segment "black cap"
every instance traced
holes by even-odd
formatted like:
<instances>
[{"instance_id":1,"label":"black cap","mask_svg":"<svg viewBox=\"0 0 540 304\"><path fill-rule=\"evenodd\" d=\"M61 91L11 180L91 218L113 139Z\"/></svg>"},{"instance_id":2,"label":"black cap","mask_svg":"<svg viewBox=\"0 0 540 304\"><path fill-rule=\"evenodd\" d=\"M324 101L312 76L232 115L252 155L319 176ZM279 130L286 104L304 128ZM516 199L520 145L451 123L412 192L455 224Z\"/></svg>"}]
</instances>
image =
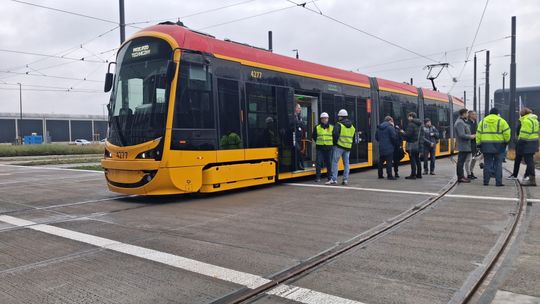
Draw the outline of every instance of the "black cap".
<instances>
[{"instance_id":1,"label":"black cap","mask_svg":"<svg viewBox=\"0 0 540 304\"><path fill-rule=\"evenodd\" d=\"M430 123L431 119L429 118L425 118L424 121L425 123L429 121Z\"/></svg>"},{"instance_id":2,"label":"black cap","mask_svg":"<svg viewBox=\"0 0 540 304\"><path fill-rule=\"evenodd\" d=\"M489 113L490 114L499 115L499 110L496 108L492 108Z\"/></svg>"}]
</instances>

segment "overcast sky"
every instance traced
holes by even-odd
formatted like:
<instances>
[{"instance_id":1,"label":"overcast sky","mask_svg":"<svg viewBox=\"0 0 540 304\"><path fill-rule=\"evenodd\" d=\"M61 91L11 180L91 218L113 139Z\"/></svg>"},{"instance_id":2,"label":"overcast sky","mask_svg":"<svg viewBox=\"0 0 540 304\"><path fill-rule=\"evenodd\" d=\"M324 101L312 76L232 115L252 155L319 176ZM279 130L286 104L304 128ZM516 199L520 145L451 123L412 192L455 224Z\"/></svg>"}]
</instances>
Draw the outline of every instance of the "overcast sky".
<instances>
[{"instance_id":1,"label":"overcast sky","mask_svg":"<svg viewBox=\"0 0 540 304\"><path fill-rule=\"evenodd\" d=\"M119 43L119 30L114 23L86 18L6 0L0 0L0 112L19 112L18 82L23 84L23 112L43 113L103 114L103 105L108 102L109 94L101 92L107 65L104 61L113 60ZM226 38L267 48L267 30L274 32L274 52L294 57L293 49L298 49L302 59L361 73L401 82L408 81L412 77L416 86L430 87L423 66L434 62L368 36L283 0L192 0L174 1L156 0L150 1L126 0L126 23L151 21L135 25L143 28L162 20L175 20L179 17L189 28L200 29L221 39ZM462 97L464 89L472 100L473 70L472 61L467 64L462 75L453 87L452 77L458 77L465 61L467 48L471 46L486 0L364 0L360 1L332 0L319 0L316 7L309 2L309 7L418 53L442 62L450 62L450 69L442 72L436 83L441 90ZM510 55L510 29L511 16L517 16L517 86L540 86L540 0L490 0L473 50L491 49L491 91L502 87L502 72L509 72ZM118 21L118 3L114 0L75 1L61 0L41 1L24 0L40 5L52 7L113 21ZM5 50L63 56L76 59L84 57L86 62L6 52ZM479 69L483 70L485 65L485 53L478 53ZM190 16L196 13L234 4L238 5L212 12ZM128 37L140 29L129 26L126 30ZM228 22L250 16L256 17L236 22ZM483 88L485 79L478 79ZM270 11L274 12L260 16L256 16Z\"/></svg>"}]
</instances>

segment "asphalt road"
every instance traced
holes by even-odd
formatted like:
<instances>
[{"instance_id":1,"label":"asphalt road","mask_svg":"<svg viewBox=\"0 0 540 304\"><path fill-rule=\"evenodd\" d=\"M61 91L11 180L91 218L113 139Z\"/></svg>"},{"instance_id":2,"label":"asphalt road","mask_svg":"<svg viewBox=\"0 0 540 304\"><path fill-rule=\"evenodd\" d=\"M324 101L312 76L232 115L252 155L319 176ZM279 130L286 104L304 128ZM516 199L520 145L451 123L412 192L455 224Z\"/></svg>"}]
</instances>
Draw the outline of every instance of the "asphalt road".
<instances>
[{"instance_id":1,"label":"asphalt road","mask_svg":"<svg viewBox=\"0 0 540 304\"><path fill-rule=\"evenodd\" d=\"M436 194L455 174L449 158L438 161L437 175L415 181L401 180L396 181L378 180L373 170L352 173L349 187L332 187L304 180L213 195L192 195L155 198L118 195L107 191L102 173L85 171L0 165L0 303L209 303L241 288L258 286L274 273L295 265L320 252L365 232ZM461 185L429 209L373 243L355 249L293 282L255 300L262 303L447 303L489 251L501 233L515 204L516 190L509 184L507 188L484 187L477 183ZM529 243L538 246L538 215L530 216L517 248L514 260L509 258L509 268L532 267L518 263L520 255L538 247L518 246ZM533 275L533 281L516 286L504 282L517 274L509 270L501 281L501 289L496 297L526 295L538 299L537 288L540 278ZM528 261L537 267L540 263L537 251ZM404 177L410 168L403 166L401 173ZM531 190L530 197L539 197ZM495 297L495 290L487 302Z\"/></svg>"}]
</instances>

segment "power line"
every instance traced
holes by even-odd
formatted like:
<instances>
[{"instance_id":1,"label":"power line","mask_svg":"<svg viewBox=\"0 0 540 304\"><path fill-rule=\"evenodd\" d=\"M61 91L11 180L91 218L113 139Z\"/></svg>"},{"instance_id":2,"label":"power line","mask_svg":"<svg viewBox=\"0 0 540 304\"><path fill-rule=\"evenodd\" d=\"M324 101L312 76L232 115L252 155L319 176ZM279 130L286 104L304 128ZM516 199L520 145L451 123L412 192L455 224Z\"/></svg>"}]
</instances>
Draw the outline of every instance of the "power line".
<instances>
[{"instance_id":1,"label":"power line","mask_svg":"<svg viewBox=\"0 0 540 304\"><path fill-rule=\"evenodd\" d=\"M96 82L101 83L104 81L98 80L94 80L81 78L77 78L60 76L52 75L32 74L28 72L25 73L21 72L8 71L0 70L0 73L12 74L19 75L35 76L42 77L52 78L70 80L83 80L89 82Z\"/></svg>"},{"instance_id":2,"label":"power line","mask_svg":"<svg viewBox=\"0 0 540 304\"><path fill-rule=\"evenodd\" d=\"M62 9L46 6L32 3L18 0L11 0L11 1L23 4L41 8L58 12L64 13L81 17L96 20L113 24L119 24L119 22L102 18L97 17L84 14L75 12L69 11ZM133 27L139 28L140 27L132 26Z\"/></svg>"},{"instance_id":3,"label":"power line","mask_svg":"<svg viewBox=\"0 0 540 304\"><path fill-rule=\"evenodd\" d=\"M365 69L396 63L421 59L420 57L416 56L414 57L409 57L376 64L364 66L359 67L354 70L359 71ZM435 53L428 54L425 56L433 56L446 53L451 53L459 51L464 51L462 50L468 51L468 47L464 46L464 47L448 50L443 51ZM507 39L511 36L507 36L500 38L491 40L476 44L476 46L478 46L492 43Z\"/></svg>"},{"instance_id":4,"label":"power line","mask_svg":"<svg viewBox=\"0 0 540 304\"><path fill-rule=\"evenodd\" d=\"M320 15L328 19L338 23L342 25L357 31L363 34L384 42L393 46L399 48L415 55L429 60L435 62L439 62L434 59L419 53L408 48L383 38L359 28L349 24L330 16L323 13L310 8L305 5L309 2L297 3L291 0L286 0L289 2L294 4L298 7L301 7L318 15Z\"/></svg>"},{"instance_id":5,"label":"power line","mask_svg":"<svg viewBox=\"0 0 540 304\"><path fill-rule=\"evenodd\" d=\"M237 6L256 1L257 0L246 0L248 1L244 1L227 5L210 9L186 15L180 17L166 18L156 19L144 21L134 22L126 24L127 25L144 24L157 22L169 20L178 18L179 19L183 19L192 17L204 14L221 10Z\"/></svg>"},{"instance_id":6,"label":"power line","mask_svg":"<svg viewBox=\"0 0 540 304\"><path fill-rule=\"evenodd\" d=\"M266 15L285 10L290 9L296 7L296 5L292 6L290 6L272 10L257 14L244 17L216 24L197 29L198 30L203 30L211 28L225 25L233 23L250 19ZM310 3L314 1L312 1L307 2Z\"/></svg>"},{"instance_id":7,"label":"power line","mask_svg":"<svg viewBox=\"0 0 540 304\"><path fill-rule=\"evenodd\" d=\"M468 62L474 46L476 40L484 17L490 0L486 0L486 2L476 30L475 34L468 52L466 55L466 59L464 63L457 79L459 80L461 77ZM449 92L451 92L456 84L455 81Z\"/></svg>"},{"instance_id":8,"label":"power line","mask_svg":"<svg viewBox=\"0 0 540 304\"><path fill-rule=\"evenodd\" d=\"M84 61L94 63L105 63L106 61L89 60L84 57L79 58L67 57L55 55L39 53L24 51L13 50L5 49L0 49L0 52L12 53L17 54L29 55L36 56L52 58L68 60L77 61ZM26 67L28 66L27 64Z\"/></svg>"}]
</instances>

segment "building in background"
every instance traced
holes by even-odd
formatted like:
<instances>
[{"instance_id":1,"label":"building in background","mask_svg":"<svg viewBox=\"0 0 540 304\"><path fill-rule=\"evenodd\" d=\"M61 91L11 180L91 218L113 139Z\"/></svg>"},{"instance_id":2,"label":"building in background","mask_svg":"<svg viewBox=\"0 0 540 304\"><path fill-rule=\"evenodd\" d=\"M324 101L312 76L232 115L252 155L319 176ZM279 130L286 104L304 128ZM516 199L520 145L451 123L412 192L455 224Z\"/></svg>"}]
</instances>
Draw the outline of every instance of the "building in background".
<instances>
[{"instance_id":1,"label":"building in background","mask_svg":"<svg viewBox=\"0 0 540 304\"><path fill-rule=\"evenodd\" d=\"M526 106L532 109L534 113L538 115L540 112L540 86L535 86L533 87L526 87L516 88L516 117L519 118L519 111L521 107ZM508 121L509 117L509 108L510 92L509 88L505 88L504 93L502 89L496 90L494 94L494 106L499 109L501 115L504 119Z\"/></svg>"},{"instance_id":2,"label":"building in background","mask_svg":"<svg viewBox=\"0 0 540 304\"><path fill-rule=\"evenodd\" d=\"M78 139L85 139L91 141L98 141L107 137L107 118L102 115L80 115L58 114L38 114L24 113L22 121L19 118L19 113L0 113L0 143L14 143L20 130L22 136L26 136L35 133L43 136L44 142L48 143L55 142L69 142Z\"/></svg>"}]
</instances>

